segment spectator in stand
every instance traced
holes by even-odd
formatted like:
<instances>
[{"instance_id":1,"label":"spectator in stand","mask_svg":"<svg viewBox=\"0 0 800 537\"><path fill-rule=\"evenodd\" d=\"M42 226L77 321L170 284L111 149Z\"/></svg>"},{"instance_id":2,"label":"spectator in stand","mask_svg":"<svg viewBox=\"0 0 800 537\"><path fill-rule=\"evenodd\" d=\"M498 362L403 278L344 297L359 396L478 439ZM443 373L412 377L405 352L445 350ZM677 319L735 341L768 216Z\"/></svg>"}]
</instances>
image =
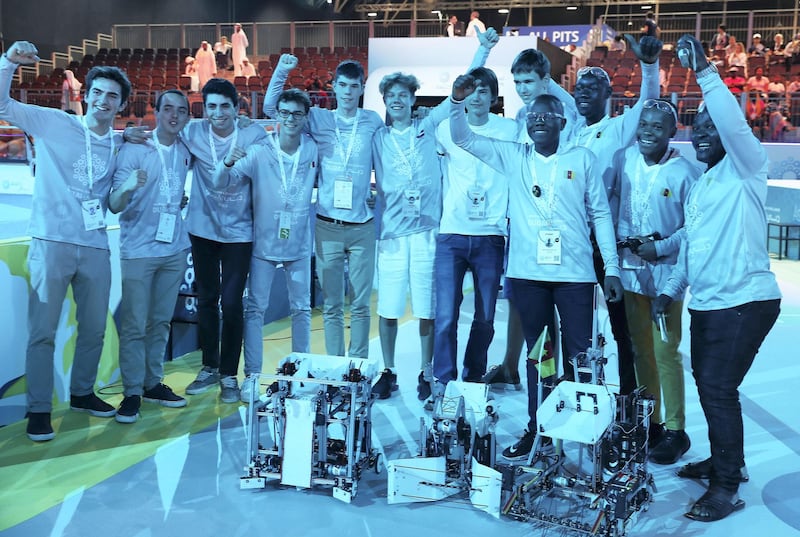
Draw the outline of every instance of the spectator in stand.
<instances>
[{"instance_id":1,"label":"spectator in stand","mask_svg":"<svg viewBox=\"0 0 800 537\"><path fill-rule=\"evenodd\" d=\"M760 93L767 93L769 84L769 79L763 75L763 71L764 71L762 67L757 67L754 76L750 77L747 81L745 88L746 91L756 91Z\"/></svg>"},{"instance_id":2,"label":"spectator in stand","mask_svg":"<svg viewBox=\"0 0 800 537\"><path fill-rule=\"evenodd\" d=\"M726 27L723 23L718 26L718 32L712 40L711 45L711 50L713 55L713 51L725 50L729 43L729 37L726 31Z\"/></svg>"},{"instance_id":3,"label":"spectator in stand","mask_svg":"<svg viewBox=\"0 0 800 537\"><path fill-rule=\"evenodd\" d=\"M615 51L626 52L627 46L622 33L616 35L610 45L609 50L611 51Z\"/></svg>"},{"instance_id":4,"label":"spectator in stand","mask_svg":"<svg viewBox=\"0 0 800 537\"><path fill-rule=\"evenodd\" d=\"M459 37L464 35L464 27L463 23L458 20L457 16L452 15L449 20L445 33L447 37Z\"/></svg>"},{"instance_id":5,"label":"spectator in stand","mask_svg":"<svg viewBox=\"0 0 800 537\"><path fill-rule=\"evenodd\" d=\"M312 102L312 104L323 108L328 108L328 93L325 85L316 75L306 80L305 84L305 88Z\"/></svg>"},{"instance_id":6,"label":"spectator in stand","mask_svg":"<svg viewBox=\"0 0 800 537\"><path fill-rule=\"evenodd\" d=\"M480 31L480 33L485 33L486 29L485 25L479 18L479 11L472 11L470 15L470 20L467 26L466 33L466 37L476 37L478 33L476 29Z\"/></svg>"},{"instance_id":7,"label":"spectator in stand","mask_svg":"<svg viewBox=\"0 0 800 537\"><path fill-rule=\"evenodd\" d=\"M249 45L248 39L240 24L237 22L234 26L234 32L231 37L232 51L232 60L234 68L234 76L242 76L242 70L243 60L246 56L246 50Z\"/></svg>"},{"instance_id":8,"label":"spectator in stand","mask_svg":"<svg viewBox=\"0 0 800 537\"><path fill-rule=\"evenodd\" d=\"M766 104L764 101L763 96L760 91L750 90L748 100L746 107L747 120L755 135L761 139L763 138L763 131L766 115Z\"/></svg>"},{"instance_id":9,"label":"spectator in stand","mask_svg":"<svg viewBox=\"0 0 800 537\"><path fill-rule=\"evenodd\" d=\"M256 76L255 66L252 65L247 57L242 58L242 67L241 76L249 77Z\"/></svg>"},{"instance_id":10,"label":"spectator in stand","mask_svg":"<svg viewBox=\"0 0 800 537\"><path fill-rule=\"evenodd\" d=\"M776 65L780 64L784 66L787 72L790 68L790 56L787 56L786 52L787 48L784 39L783 34L779 33L775 33L773 44L768 53L768 63L771 65Z\"/></svg>"},{"instance_id":11,"label":"spectator in stand","mask_svg":"<svg viewBox=\"0 0 800 537\"><path fill-rule=\"evenodd\" d=\"M655 15L652 11L648 11L645 16L644 26L641 29L641 36L649 36L659 38L660 30L655 20Z\"/></svg>"},{"instance_id":12,"label":"spectator in stand","mask_svg":"<svg viewBox=\"0 0 800 537\"><path fill-rule=\"evenodd\" d=\"M800 73L795 73L794 78L789 84L786 90L787 96L789 98L791 98L792 94L800 92Z\"/></svg>"},{"instance_id":13,"label":"spectator in stand","mask_svg":"<svg viewBox=\"0 0 800 537\"><path fill-rule=\"evenodd\" d=\"M81 82L76 79L73 72L68 69L64 71L64 80L62 86L62 98L61 103L62 105L61 110L70 110L79 116L83 116L83 109L81 101L81 95L80 90L82 86Z\"/></svg>"},{"instance_id":14,"label":"spectator in stand","mask_svg":"<svg viewBox=\"0 0 800 537\"><path fill-rule=\"evenodd\" d=\"M744 90L746 80L741 76L737 67L732 67L728 70L728 74L723 80L725 84L734 95L739 96Z\"/></svg>"},{"instance_id":15,"label":"spectator in stand","mask_svg":"<svg viewBox=\"0 0 800 537\"><path fill-rule=\"evenodd\" d=\"M779 74L775 74L770 80L768 87L768 94L771 100L777 99L781 99L785 96L786 92L786 88L783 76Z\"/></svg>"},{"instance_id":16,"label":"spectator in stand","mask_svg":"<svg viewBox=\"0 0 800 537\"><path fill-rule=\"evenodd\" d=\"M761 40L762 36L758 33L753 35L753 39L752 44L748 50L748 56L766 56L769 49L763 44Z\"/></svg>"},{"instance_id":17,"label":"spectator in stand","mask_svg":"<svg viewBox=\"0 0 800 537\"><path fill-rule=\"evenodd\" d=\"M784 52L787 57L787 68L794 63L798 63L798 58L800 58L800 32L794 36L793 41L789 43L786 47Z\"/></svg>"},{"instance_id":18,"label":"spectator in stand","mask_svg":"<svg viewBox=\"0 0 800 537\"><path fill-rule=\"evenodd\" d=\"M191 92L195 92L199 91L199 80L196 67L195 58L191 56L187 56L185 59L186 66L185 69L185 75L191 78L190 88Z\"/></svg>"},{"instance_id":19,"label":"spectator in stand","mask_svg":"<svg viewBox=\"0 0 800 537\"><path fill-rule=\"evenodd\" d=\"M739 72L746 76L747 68L747 55L745 51L744 46L741 42L736 42L734 46L734 52L727 57L727 62L729 67L739 67Z\"/></svg>"},{"instance_id":20,"label":"spectator in stand","mask_svg":"<svg viewBox=\"0 0 800 537\"><path fill-rule=\"evenodd\" d=\"M217 70L215 57L209 45L208 41L203 41L200 48L196 51L194 64L199 81L199 89L202 89L208 80L216 76Z\"/></svg>"},{"instance_id":21,"label":"spectator in stand","mask_svg":"<svg viewBox=\"0 0 800 537\"><path fill-rule=\"evenodd\" d=\"M726 57L738 52L737 48L737 44L739 43L734 36L728 36L728 46L724 48ZM746 57L746 52L742 47L742 52L744 52ZM743 43L742 46L743 48Z\"/></svg>"},{"instance_id":22,"label":"spectator in stand","mask_svg":"<svg viewBox=\"0 0 800 537\"><path fill-rule=\"evenodd\" d=\"M228 69L231 63L231 52L232 46L225 36L221 36L220 41L216 42L213 48L214 50L217 67L220 70L224 70Z\"/></svg>"}]
</instances>

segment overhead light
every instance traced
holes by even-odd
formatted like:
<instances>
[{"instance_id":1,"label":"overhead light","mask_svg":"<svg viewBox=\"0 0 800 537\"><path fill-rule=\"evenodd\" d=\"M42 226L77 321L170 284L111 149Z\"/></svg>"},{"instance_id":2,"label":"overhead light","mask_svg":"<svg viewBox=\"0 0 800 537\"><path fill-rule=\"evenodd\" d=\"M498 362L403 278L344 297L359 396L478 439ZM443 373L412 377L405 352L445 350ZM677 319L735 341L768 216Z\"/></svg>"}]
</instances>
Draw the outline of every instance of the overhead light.
<instances>
[{"instance_id":1,"label":"overhead light","mask_svg":"<svg viewBox=\"0 0 800 537\"><path fill-rule=\"evenodd\" d=\"M648 10L652 8L652 5L643 5L639 7L641 8L639 9L644 10Z\"/></svg>"},{"instance_id":2,"label":"overhead light","mask_svg":"<svg viewBox=\"0 0 800 537\"><path fill-rule=\"evenodd\" d=\"M578 6L574 5L570 5L566 7L566 10L571 11L576 11L578 8Z\"/></svg>"},{"instance_id":3,"label":"overhead light","mask_svg":"<svg viewBox=\"0 0 800 537\"><path fill-rule=\"evenodd\" d=\"M502 9L498 9L498 13L501 14L507 14L509 13L509 9L505 8L500 8Z\"/></svg>"},{"instance_id":4,"label":"overhead light","mask_svg":"<svg viewBox=\"0 0 800 537\"><path fill-rule=\"evenodd\" d=\"M370 12L366 14L368 15L366 16L371 17L377 17L377 13L375 12Z\"/></svg>"},{"instance_id":5,"label":"overhead light","mask_svg":"<svg viewBox=\"0 0 800 537\"><path fill-rule=\"evenodd\" d=\"M441 11L439 10L432 10L431 13L434 14L441 15Z\"/></svg>"}]
</instances>

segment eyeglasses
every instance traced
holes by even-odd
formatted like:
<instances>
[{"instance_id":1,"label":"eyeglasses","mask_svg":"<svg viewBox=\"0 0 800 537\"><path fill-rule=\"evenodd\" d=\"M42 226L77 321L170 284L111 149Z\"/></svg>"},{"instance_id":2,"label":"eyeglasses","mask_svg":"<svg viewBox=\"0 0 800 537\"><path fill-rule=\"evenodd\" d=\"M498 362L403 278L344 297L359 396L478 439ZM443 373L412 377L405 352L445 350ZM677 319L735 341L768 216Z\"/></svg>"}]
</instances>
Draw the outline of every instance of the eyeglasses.
<instances>
[{"instance_id":1,"label":"eyeglasses","mask_svg":"<svg viewBox=\"0 0 800 537\"><path fill-rule=\"evenodd\" d=\"M307 116L306 112L300 111L291 111L284 109L280 109L276 112L281 119L287 119L291 116L295 120L299 120Z\"/></svg>"},{"instance_id":2,"label":"eyeglasses","mask_svg":"<svg viewBox=\"0 0 800 537\"><path fill-rule=\"evenodd\" d=\"M559 120L564 119L564 115L552 112L543 112L545 113L537 112L527 112L526 117L527 121L550 121L558 119Z\"/></svg>"},{"instance_id":3,"label":"eyeglasses","mask_svg":"<svg viewBox=\"0 0 800 537\"><path fill-rule=\"evenodd\" d=\"M600 67L594 66L587 66L580 68L577 72L577 79L580 80L584 76L589 75L599 79L603 80L609 84L611 83L610 78L608 74L605 70Z\"/></svg>"},{"instance_id":4,"label":"eyeglasses","mask_svg":"<svg viewBox=\"0 0 800 537\"><path fill-rule=\"evenodd\" d=\"M670 102L658 99L647 99L643 104L643 109L655 108L660 111L671 114L675 120L676 126L678 123L678 117L677 112L675 108Z\"/></svg>"}]
</instances>

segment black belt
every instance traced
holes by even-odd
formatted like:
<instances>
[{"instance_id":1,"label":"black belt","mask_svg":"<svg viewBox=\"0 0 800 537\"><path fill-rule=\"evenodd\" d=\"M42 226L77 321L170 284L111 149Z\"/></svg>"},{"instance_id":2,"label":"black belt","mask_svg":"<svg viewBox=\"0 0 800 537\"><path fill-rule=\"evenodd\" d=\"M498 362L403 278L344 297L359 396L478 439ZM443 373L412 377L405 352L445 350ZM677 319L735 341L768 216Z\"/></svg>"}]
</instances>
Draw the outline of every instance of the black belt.
<instances>
[{"instance_id":1,"label":"black belt","mask_svg":"<svg viewBox=\"0 0 800 537\"><path fill-rule=\"evenodd\" d=\"M323 215L317 214L316 218L325 222L331 223L344 226L348 226L361 225L369 223L373 219L371 218L365 222L350 222L331 218Z\"/></svg>"}]
</instances>

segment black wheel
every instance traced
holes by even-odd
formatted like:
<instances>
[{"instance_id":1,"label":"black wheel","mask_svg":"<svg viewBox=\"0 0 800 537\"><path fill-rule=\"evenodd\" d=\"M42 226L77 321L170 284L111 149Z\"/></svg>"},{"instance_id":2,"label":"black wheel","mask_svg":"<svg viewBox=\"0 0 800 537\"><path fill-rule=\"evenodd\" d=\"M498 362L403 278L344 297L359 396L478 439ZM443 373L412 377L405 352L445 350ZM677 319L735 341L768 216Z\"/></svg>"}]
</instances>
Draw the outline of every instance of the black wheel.
<instances>
[{"instance_id":1,"label":"black wheel","mask_svg":"<svg viewBox=\"0 0 800 537\"><path fill-rule=\"evenodd\" d=\"M374 464L373 466L375 473L379 475L381 472L380 464L381 464L380 458L382 454L378 453L377 453L374 458Z\"/></svg>"}]
</instances>

